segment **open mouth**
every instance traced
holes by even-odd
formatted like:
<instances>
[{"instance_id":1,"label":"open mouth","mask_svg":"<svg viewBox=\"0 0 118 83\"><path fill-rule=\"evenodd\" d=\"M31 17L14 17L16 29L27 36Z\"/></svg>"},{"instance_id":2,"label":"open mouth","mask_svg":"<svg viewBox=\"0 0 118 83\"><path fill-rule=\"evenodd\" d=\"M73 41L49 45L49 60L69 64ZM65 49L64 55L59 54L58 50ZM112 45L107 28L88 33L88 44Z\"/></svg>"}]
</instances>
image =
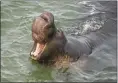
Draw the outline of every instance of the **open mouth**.
<instances>
[{"instance_id":1,"label":"open mouth","mask_svg":"<svg viewBox=\"0 0 118 83\"><path fill-rule=\"evenodd\" d=\"M41 56L43 52L46 47L47 43L45 44L43 44L37 43L34 51L31 52L31 58L35 60L40 59Z\"/></svg>"}]
</instances>

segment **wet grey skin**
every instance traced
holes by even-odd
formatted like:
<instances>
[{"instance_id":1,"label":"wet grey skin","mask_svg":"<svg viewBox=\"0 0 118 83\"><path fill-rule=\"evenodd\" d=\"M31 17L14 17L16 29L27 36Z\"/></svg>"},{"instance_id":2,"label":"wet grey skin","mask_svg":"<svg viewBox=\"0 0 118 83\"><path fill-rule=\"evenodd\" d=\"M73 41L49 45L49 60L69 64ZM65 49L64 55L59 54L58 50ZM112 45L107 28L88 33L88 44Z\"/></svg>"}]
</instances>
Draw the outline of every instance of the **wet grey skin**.
<instances>
[{"instance_id":1,"label":"wet grey skin","mask_svg":"<svg viewBox=\"0 0 118 83\"><path fill-rule=\"evenodd\" d=\"M80 36L77 38L75 38L71 36L65 37L67 38L67 42L65 46L64 50L67 54L73 58L74 58L74 61L79 60L77 59L81 56L86 56L90 55L95 48L101 44L111 36L111 37L116 35L113 33L115 32L116 34L117 28L117 22L118 21L114 20L109 19L109 20L105 22L105 23L101 29L94 32L92 32L88 34L81 36Z\"/></svg>"},{"instance_id":2,"label":"wet grey skin","mask_svg":"<svg viewBox=\"0 0 118 83\"><path fill-rule=\"evenodd\" d=\"M54 18L53 14L52 14L49 12L46 13L47 15L46 19L50 20L53 25L52 27L51 23L49 26L55 29L55 33L50 39L49 37L49 42L48 40L45 48L41 54L39 55L37 55L36 60L47 60L53 56L61 55L62 56L66 55L71 57L72 59L72 61L76 61L82 56L87 56L91 54L94 49L111 36L111 37L115 35L113 34L116 33L117 29L117 21L113 19L109 19L109 17L107 20L101 28L102 29L97 30L93 32L91 32L85 35L78 36L78 38L76 38L72 36L66 36L62 30L58 30L54 28L56 28L54 25ZM37 47L35 45L32 50L33 50ZM32 56L34 55L32 54L31 54ZM45 17L45 14L44 15ZM44 28L45 30L45 27ZM35 40L34 41L35 43Z\"/></svg>"}]
</instances>

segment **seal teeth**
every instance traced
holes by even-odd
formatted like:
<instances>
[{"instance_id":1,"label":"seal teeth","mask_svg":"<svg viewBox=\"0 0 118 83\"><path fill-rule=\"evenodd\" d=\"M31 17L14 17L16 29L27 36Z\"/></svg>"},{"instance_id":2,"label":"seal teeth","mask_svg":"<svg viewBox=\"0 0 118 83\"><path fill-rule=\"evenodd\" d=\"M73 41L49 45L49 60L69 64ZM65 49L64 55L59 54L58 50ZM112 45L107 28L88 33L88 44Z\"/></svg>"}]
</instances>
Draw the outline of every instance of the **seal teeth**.
<instances>
[{"instance_id":1,"label":"seal teeth","mask_svg":"<svg viewBox=\"0 0 118 83\"><path fill-rule=\"evenodd\" d=\"M35 53L31 52L31 56L32 55Z\"/></svg>"},{"instance_id":2,"label":"seal teeth","mask_svg":"<svg viewBox=\"0 0 118 83\"><path fill-rule=\"evenodd\" d=\"M43 45L44 44L41 44L37 43L35 51L33 51L31 52L32 58L33 60L35 57L35 61L36 59L40 59L41 56L44 51L44 50L46 47L47 43Z\"/></svg>"}]
</instances>

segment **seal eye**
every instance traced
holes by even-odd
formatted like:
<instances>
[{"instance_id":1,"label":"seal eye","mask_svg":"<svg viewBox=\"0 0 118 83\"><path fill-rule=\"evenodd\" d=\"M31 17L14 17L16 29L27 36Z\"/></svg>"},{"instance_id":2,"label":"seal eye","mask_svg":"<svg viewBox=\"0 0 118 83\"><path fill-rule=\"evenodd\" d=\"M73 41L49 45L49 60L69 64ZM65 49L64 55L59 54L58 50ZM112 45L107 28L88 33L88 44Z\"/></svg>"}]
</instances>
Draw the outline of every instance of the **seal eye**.
<instances>
[{"instance_id":1,"label":"seal eye","mask_svg":"<svg viewBox=\"0 0 118 83\"><path fill-rule=\"evenodd\" d=\"M33 32L32 35L32 39L35 41L37 41L38 37L36 33Z\"/></svg>"}]
</instances>

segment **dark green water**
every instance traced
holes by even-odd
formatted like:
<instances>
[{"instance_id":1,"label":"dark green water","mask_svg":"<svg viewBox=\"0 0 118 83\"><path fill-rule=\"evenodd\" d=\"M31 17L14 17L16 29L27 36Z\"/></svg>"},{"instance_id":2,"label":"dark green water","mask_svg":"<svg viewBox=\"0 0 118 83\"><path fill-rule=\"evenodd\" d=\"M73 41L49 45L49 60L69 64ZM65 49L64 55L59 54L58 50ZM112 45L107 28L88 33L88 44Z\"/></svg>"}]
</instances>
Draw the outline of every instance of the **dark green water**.
<instances>
[{"instance_id":1,"label":"dark green water","mask_svg":"<svg viewBox=\"0 0 118 83\"><path fill-rule=\"evenodd\" d=\"M59 0L61 1L55 0L24 0L2 0L1 5L1 81L4 82L30 82L51 81L79 81L83 82L90 81L116 81L116 38L109 38L109 41L108 41L95 50L90 56L87 63L87 66L83 68L82 66L86 64L86 60L82 61L81 65L80 66L79 61L75 63L72 63L72 64L67 72L63 73L49 67L47 67L40 65L35 61L33 61L29 58L29 54L32 47L33 42L31 36L31 26L33 18L39 15L43 12L45 11L49 11L53 13L55 17L55 23L57 28L61 28L66 33L64 34L70 35L77 36L78 33L85 34L89 28L91 30L98 29L103 24L106 17L106 15L104 14L99 15L94 15L95 13L99 13L101 9L102 10L104 11L104 5L101 4L97 2L92 2L75 0ZM92 17L88 17L86 16L91 16L92 14Z\"/></svg>"}]
</instances>

